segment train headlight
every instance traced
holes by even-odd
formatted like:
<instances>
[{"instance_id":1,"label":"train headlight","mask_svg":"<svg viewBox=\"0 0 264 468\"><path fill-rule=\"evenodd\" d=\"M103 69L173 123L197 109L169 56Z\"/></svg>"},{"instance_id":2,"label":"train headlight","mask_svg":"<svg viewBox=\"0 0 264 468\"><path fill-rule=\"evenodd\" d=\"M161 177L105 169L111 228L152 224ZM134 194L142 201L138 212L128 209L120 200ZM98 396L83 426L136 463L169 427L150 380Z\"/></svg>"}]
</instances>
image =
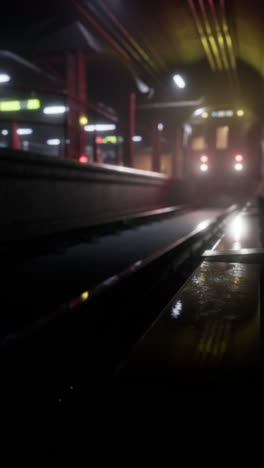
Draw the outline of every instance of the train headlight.
<instances>
[{"instance_id":1,"label":"train headlight","mask_svg":"<svg viewBox=\"0 0 264 468\"><path fill-rule=\"evenodd\" d=\"M242 163L237 163L234 165L234 169L237 171L242 171L244 166L243 165Z\"/></svg>"},{"instance_id":2,"label":"train headlight","mask_svg":"<svg viewBox=\"0 0 264 468\"><path fill-rule=\"evenodd\" d=\"M200 169L203 173L204 172L208 171L208 165L204 163L200 165Z\"/></svg>"}]
</instances>

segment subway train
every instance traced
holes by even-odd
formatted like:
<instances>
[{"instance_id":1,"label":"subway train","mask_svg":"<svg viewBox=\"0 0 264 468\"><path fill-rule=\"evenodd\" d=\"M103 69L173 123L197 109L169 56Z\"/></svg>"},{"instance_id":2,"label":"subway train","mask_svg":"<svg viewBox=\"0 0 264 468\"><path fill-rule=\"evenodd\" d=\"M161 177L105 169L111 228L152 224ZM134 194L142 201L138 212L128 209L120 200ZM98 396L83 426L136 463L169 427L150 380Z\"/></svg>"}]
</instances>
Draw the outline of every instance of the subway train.
<instances>
[{"instance_id":1,"label":"subway train","mask_svg":"<svg viewBox=\"0 0 264 468\"><path fill-rule=\"evenodd\" d=\"M199 177L226 178L236 180L240 177L247 178L258 178L260 170L260 161L261 151L259 129L252 113L243 109L233 110L229 109L221 110L216 109L212 110L201 110L195 111L192 117L191 126L191 130L185 150L185 176L194 178Z\"/></svg>"},{"instance_id":2,"label":"subway train","mask_svg":"<svg viewBox=\"0 0 264 468\"><path fill-rule=\"evenodd\" d=\"M219 194L238 197L247 196L254 192L257 182L260 177L261 163L261 131L257 120L251 111L242 109L210 109L199 109L193 113L187 125L188 136L185 147L184 167L185 179L191 179L196 186L203 187L203 191L208 197L218 190Z\"/></svg>"}]
</instances>

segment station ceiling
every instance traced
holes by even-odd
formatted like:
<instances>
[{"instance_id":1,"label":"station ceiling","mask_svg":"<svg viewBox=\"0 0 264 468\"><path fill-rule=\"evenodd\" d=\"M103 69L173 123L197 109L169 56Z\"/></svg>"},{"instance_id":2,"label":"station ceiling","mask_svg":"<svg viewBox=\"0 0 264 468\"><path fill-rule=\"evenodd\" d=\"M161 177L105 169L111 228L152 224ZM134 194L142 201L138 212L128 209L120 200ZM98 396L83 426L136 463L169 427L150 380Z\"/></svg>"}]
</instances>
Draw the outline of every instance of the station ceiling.
<instances>
[{"instance_id":1,"label":"station ceiling","mask_svg":"<svg viewBox=\"0 0 264 468\"><path fill-rule=\"evenodd\" d=\"M114 106L117 101L121 101L131 90L136 89L140 92L138 102L142 104L175 100L197 100L204 97L205 103L213 106L238 107L250 107L262 113L264 62L263 48L264 38L264 6L262 0L153 0L149 1L135 0L59 0L40 2L24 0L20 2L12 2L4 7L1 16L1 29L0 33L1 49L6 49L22 55L45 68L49 72L63 73L63 69L59 62L51 58L62 56L64 51L68 49L82 48L87 51L88 81L88 89L96 101L100 99ZM185 77L187 85L183 91L175 88L172 79L173 73L180 73Z\"/></svg>"}]
</instances>

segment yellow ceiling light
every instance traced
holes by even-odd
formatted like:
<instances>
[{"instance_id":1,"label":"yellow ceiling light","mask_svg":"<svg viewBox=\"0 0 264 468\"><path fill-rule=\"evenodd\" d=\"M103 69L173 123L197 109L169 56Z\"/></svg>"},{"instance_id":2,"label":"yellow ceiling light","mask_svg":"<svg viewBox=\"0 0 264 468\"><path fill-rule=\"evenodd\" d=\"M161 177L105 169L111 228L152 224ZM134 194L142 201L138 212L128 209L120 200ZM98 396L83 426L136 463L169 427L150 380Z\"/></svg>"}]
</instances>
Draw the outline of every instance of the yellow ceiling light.
<instances>
[{"instance_id":1,"label":"yellow ceiling light","mask_svg":"<svg viewBox=\"0 0 264 468\"><path fill-rule=\"evenodd\" d=\"M86 301L89 297L89 291L84 291L81 295L81 297L82 301Z\"/></svg>"},{"instance_id":2,"label":"yellow ceiling light","mask_svg":"<svg viewBox=\"0 0 264 468\"><path fill-rule=\"evenodd\" d=\"M81 115L79 119L79 122L81 126L84 126L88 124L88 120L87 116L83 115Z\"/></svg>"},{"instance_id":3,"label":"yellow ceiling light","mask_svg":"<svg viewBox=\"0 0 264 468\"><path fill-rule=\"evenodd\" d=\"M203 119L207 119L209 115L208 112L204 111L201 115Z\"/></svg>"},{"instance_id":4,"label":"yellow ceiling light","mask_svg":"<svg viewBox=\"0 0 264 468\"><path fill-rule=\"evenodd\" d=\"M237 111L237 116L239 117L243 117L244 115L244 110L240 109L238 110Z\"/></svg>"}]
</instances>

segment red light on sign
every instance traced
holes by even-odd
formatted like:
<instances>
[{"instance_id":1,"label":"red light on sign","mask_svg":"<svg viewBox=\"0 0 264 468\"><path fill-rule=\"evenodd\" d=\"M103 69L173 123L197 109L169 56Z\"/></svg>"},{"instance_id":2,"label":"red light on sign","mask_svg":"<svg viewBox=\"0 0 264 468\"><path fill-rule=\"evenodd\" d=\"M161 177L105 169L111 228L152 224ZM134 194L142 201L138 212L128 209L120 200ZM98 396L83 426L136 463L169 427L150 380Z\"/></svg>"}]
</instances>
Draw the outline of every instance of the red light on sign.
<instances>
[{"instance_id":1,"label":"red light on sign","mask_svg":"<svg viewBox=\"0 0 264 468\"><path fill-rule=\"evenodd\" d=\"M208 162L208 156L207 155L203 155L200 157L200 161L204 163Z\"/></svg>"},{"instance_id":2,"label":"red light on sign","mask_svg":"<svg viewBox=\"0 0 264 468\"><path fill-rule=\"evenodd\" d=\"M96 143L99 144L103 144L103 138L101 136L97 136L96 139Z\"/></svg>"},{"instance_id":3,"label":"red light on sign","mask_svg":"<svg viewBox=\"0 0 264 468\"><path fill-rule=\"evenodd\" d=\"M81 155L83 156L80 156L79 161L81 163L88 163L89 158L85 155Z\"/></svg>"},{"instance_id":4,"label":"red light on sign","mask_svg":"<svg viewBox=\"0 0 264 468\"><path fill-rule=\"evenodd\" d=\"M235 157L235 161L240 162L243 160L243 156L241 154L237 154Z\"/></svg>"}]
</instances>

